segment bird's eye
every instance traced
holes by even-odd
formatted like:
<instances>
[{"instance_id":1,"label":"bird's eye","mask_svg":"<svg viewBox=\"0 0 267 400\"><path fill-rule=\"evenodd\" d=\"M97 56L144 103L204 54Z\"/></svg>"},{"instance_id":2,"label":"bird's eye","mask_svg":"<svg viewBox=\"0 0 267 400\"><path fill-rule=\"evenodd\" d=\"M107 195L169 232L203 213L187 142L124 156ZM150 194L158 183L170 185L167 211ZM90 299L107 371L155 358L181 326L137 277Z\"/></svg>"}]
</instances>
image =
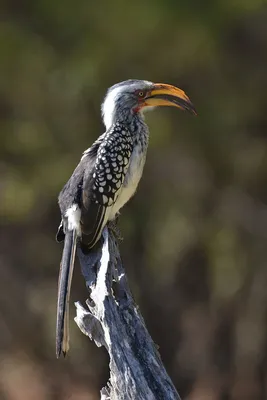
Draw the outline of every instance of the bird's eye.
<instances>
[{"instance_id":1,"label":"bird's eye","mask_svg":"<svg viewBox=\"0 0 267 400\"><path fill-rule=\"evenodd\" d=\"M144 97L144 92L143 91L139 91L138 94L139 97L142 98Z\"/></svg>"}]
</instances>

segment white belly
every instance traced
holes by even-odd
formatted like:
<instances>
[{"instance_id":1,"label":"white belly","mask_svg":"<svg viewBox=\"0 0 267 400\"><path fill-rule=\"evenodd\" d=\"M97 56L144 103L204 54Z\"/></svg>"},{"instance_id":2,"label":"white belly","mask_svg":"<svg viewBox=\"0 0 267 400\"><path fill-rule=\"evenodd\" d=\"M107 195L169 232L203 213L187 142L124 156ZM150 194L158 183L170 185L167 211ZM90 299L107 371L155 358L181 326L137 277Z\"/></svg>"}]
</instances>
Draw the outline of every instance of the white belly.
<instances>
[{"instance_id":1,"label":"white belly","mask_svg":"<svg viewBox=\"0 0 267 400\"><path fill-rule=\"evenodd\" d=\"M131 157L128 169L122 187L115 203L111 208L109 215L109 220L113 220L119 211L129 200L133 196L136 191L139 182L142 175L146 157L146 151L142 152L139 146L134 151Z\"/></svg>"}]
</instances>

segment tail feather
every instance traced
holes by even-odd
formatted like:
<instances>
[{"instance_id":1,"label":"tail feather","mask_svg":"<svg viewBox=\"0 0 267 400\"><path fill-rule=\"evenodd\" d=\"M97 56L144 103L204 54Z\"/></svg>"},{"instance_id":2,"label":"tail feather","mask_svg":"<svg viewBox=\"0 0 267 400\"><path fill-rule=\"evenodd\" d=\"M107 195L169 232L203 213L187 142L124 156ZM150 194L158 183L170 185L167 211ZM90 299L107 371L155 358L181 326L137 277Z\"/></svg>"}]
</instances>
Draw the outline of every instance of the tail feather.
<instances>
[{"instance_id":1,"label":"tail feather","mask_svg":"<svg viewBox=\"0 0 267 400\"><path fill-rule=\"evenodd\" d=\"M76 249L77 238L77 234L75 230L67 231L65 235L64 246L59 275L58 288L57 318L56 333L56 354L58 359L62 352L64 357L69 349L69 304L70 292L72 280L75 257Z\"/></svg>"}]
</instances>

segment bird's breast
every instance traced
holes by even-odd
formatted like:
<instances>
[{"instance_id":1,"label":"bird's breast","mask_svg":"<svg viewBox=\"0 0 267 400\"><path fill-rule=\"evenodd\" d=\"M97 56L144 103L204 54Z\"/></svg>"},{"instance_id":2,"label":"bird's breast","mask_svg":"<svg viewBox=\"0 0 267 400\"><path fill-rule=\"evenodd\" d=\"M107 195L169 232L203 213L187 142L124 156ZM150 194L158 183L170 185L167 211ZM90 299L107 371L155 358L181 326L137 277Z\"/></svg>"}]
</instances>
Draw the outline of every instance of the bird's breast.
<instances>
[{"instance_id":1,"label":"bird's breast","mask_svg":"<svg viewBox=\"0 0 267 400\"><path fill-rule=\"evenodd\" d=\"M116 215L119 211L129 200L133 196L136 191L137 187L142 175L145 162L146 158L146 148L138 144L134 149L130 158L128 170L127 170L123 184L119 194L116 201L111 210L109 219L111 220L115 218Z\"/></svg>"}]
</instances>

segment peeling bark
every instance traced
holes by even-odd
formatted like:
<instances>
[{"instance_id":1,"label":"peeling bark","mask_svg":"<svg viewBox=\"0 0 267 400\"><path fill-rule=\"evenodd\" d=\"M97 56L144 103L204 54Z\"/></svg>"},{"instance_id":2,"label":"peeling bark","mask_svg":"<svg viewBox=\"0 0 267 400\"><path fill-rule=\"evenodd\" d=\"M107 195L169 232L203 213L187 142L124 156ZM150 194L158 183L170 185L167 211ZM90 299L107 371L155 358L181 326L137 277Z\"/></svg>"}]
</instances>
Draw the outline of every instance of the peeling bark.
<instances>
[{"instance_id":1,"label":"peeling bark","mask_svg":"<svg viewBox=\"0 0 267 400\"><path fill-rule=\"evenodd\" d=\"M85 256L79 248L78 253L83 275L91 297L86 302L88 309L84 308L79 301L76 305L76 315L75 320L80 330L99 346L104 346L110 355L110 379L106 386L101 391L101 400L151 400L155 399L159 400L180 399L176 390L164 367L156 347L146 328L144 321L134 301L129 288L126 276L114 235L106 227L103 233L104 241L102 246Z\"/></svg>"}]
</instances>

